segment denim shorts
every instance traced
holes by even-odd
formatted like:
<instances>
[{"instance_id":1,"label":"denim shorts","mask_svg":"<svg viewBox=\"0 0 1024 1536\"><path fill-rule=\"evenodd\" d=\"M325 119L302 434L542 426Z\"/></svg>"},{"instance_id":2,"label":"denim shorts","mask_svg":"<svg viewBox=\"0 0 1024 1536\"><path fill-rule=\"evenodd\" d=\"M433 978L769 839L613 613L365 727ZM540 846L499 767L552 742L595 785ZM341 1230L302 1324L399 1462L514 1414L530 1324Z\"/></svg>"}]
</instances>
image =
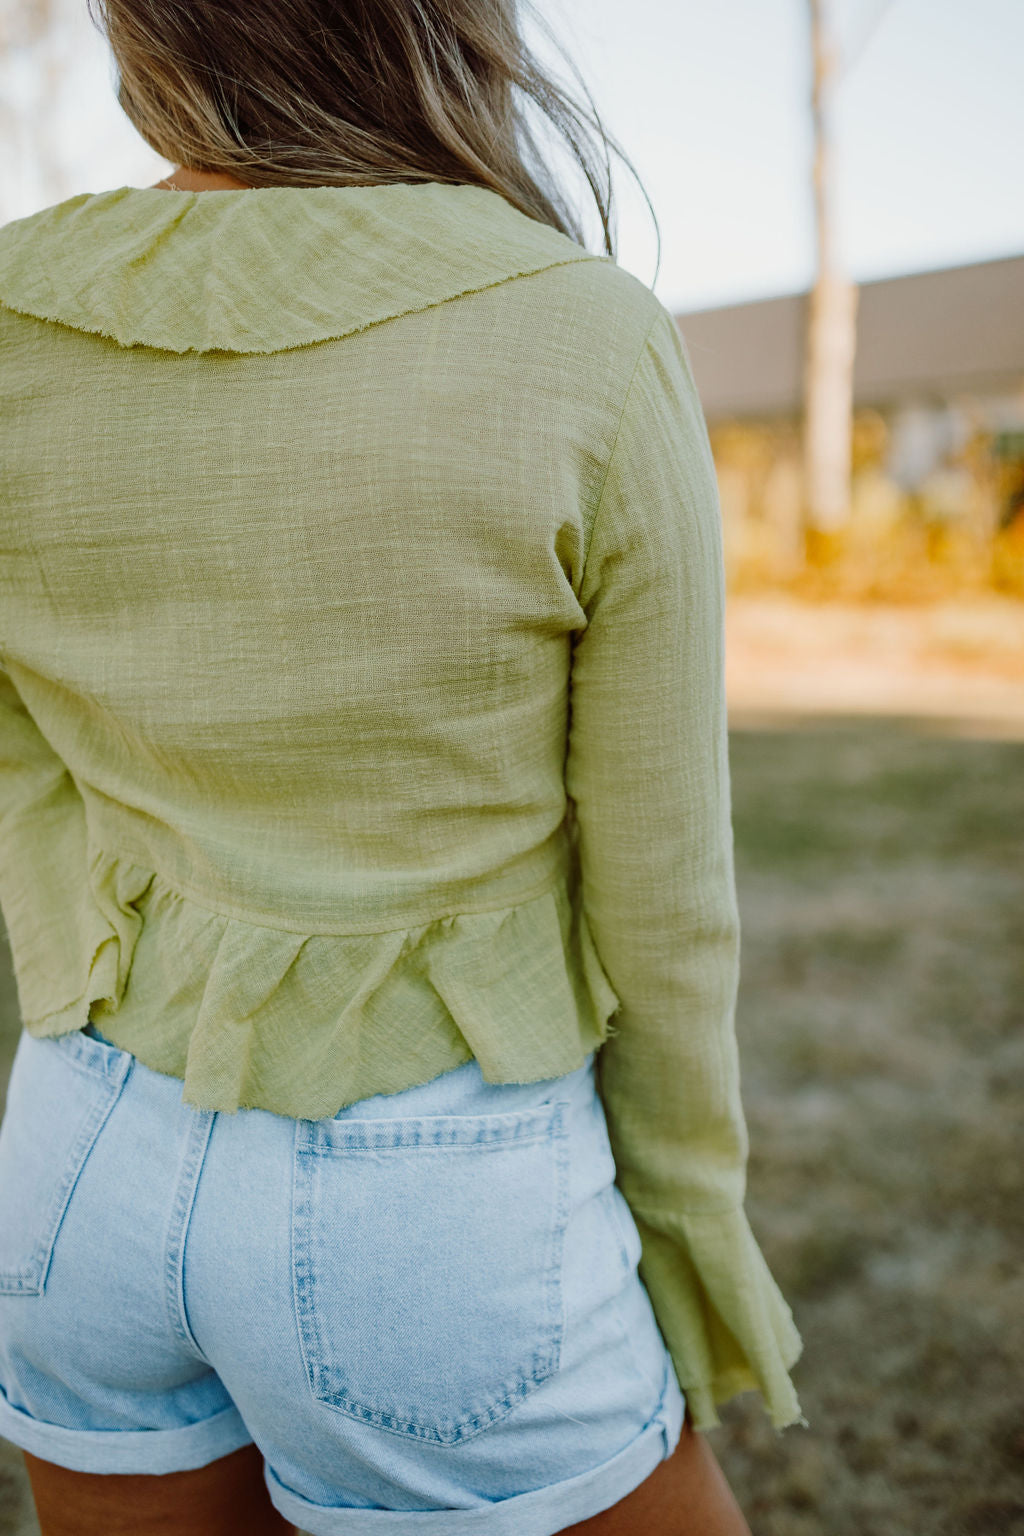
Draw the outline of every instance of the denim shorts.
<instances>
[{"instance_id":1,"label":"denim shorts","mask_svg":"<svg viewBox=\"0 0 1024 1536\"><path fill-rule=\"evenodd\" d=\"M359 1101L327 1119L293 1119L262 1110L204 1111L183 1103L181 1079L154 1072L89 1027L51 1039L20 1035L0 1131L0 1435L42 1459L85 1472L159 1474L200 1467L255 1441L270 1498L285 1519L316 1536L550 1536L619 1502L675 1450L684 1421L684 1398L638 1271L640 1236L619 1188L591 1056L572 1074L529 1084L489 1084L473 1059L421 1086Z\"/></svg>"}]
</instances>

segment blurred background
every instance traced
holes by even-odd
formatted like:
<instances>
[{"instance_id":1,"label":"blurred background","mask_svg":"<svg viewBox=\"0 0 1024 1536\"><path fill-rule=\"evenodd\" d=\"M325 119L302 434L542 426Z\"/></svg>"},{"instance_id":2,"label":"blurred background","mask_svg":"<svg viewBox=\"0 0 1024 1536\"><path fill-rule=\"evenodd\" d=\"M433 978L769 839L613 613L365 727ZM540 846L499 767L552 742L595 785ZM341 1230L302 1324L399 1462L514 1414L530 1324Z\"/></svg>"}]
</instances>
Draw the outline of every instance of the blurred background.
<instances>
[{"instance_id":1,"label":"blurred background","mask_svg":"<svg viewBox=\"0 0 1024 1536\"><path fill-rule=\"evenodd\" d=\"M635 165L661 228L626 170L614 162L620 260L677 316L702 397L719 479L728 588L727 660L737 871L745 945L737 1024L751 1142L748 1203L752 1224L806 1341L794 1376L810 1426L775 1436L755 1397L734 1398L709 1436L757 1536L980 1536L1024 1532L1024 1192L1020 1132L1024 1099L1024 207L1022 195L1024 9L1019 0L630 0L563 0L538 6L555 39L525 21L530 42L568 89L592 102ZM113 61L82 0L0 0L0 223L81 193L152 184L169 172L117 107ZM0 1536L37 1532L19 1451L0 1440ZM0 942L0 1084L5 1084L21 1024L8 949Z\"/></svg>"}]
</instances>

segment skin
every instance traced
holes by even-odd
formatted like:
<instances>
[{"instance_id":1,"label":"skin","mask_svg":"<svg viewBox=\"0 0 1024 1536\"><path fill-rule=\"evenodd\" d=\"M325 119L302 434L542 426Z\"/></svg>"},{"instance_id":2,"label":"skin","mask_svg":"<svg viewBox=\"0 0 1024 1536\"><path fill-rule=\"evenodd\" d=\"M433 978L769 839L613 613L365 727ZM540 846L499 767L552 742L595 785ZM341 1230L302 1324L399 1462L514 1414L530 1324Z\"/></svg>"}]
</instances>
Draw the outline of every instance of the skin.
<instances>
[{"instance_id":1,"label":"skin","mask_svg":"<svg viewBox=\"0 0 1024 1536\"><path fill-rule=\"evenodd\" d=\"M226 173L190 170L182 166L176 166L167 178L153 185L151 189L169 189L202 191L212 190L246 189L249 185Z\"/></svg>"},{"instance_id":2,"label":"skin","mask_svg":"<svg viewBox=\"0 0 1024 1536\"><path fill-rule=\"evenodd\" d=\"M136 1474L87 1474L58 1467L24 1452L42 1536L295 1536L295 1529L273 1507L262 1476L263 1459L256 1445L250 1445L199 1469L155 1476ZM612 1507L566 1529L559 1536L752 1536L705 1435L692 1429L688 1414L677 1448L638 1487Z\"/></svg>"},{"instance_id":3,"label":"skin","mask_svg":"<svg viewBox=\"0 0 1024 1536\"><path fill-rule=\"evenodd\" d=\"M134 1474L91 1474L68 1470L23 1452L43 1536L242 1536L294 1536L295 1528L274 1509L262 1477L263 1459L257 1446L251 1444L202 1468L157 1476ZM688 1411L678 1446L638 1487L615 1505L563 1531L559 1536L752 1536L706 1437L693 1429ZM244 189L248 185L227 174L192 170L179 166L151 189L206 191Z\"/></svg>"}]
</instances>

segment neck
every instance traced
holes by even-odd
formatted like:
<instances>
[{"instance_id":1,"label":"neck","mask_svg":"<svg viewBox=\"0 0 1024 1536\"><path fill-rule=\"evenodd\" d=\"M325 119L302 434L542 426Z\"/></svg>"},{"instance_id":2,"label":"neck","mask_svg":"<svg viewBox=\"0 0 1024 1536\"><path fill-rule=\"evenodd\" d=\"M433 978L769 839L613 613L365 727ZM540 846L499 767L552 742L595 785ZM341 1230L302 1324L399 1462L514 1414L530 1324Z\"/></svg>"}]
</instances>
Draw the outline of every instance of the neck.
<instances>
[{"instance_id":1,"label":"neck","mask_svg":"<svg viewBox=\"0 0 1024 1536\"><path fill-rule=\"evenodd\" d=\"M228 174L189 169L182 166L176 166L169 176L154 185L154 188L197 191L214 190L247 189L249 185Z\"/></svg>"}]
</instances>

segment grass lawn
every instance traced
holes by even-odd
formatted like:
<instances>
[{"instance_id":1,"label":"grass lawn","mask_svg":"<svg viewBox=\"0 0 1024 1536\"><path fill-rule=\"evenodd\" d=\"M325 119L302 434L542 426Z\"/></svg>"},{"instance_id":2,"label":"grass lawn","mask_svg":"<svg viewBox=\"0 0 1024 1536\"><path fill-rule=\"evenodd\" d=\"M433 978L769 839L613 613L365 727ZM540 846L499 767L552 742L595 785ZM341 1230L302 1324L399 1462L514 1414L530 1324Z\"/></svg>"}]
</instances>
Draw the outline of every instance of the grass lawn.
<instances>
[{"instance_id":1,"label":"grass lawn","mask_svg":"<svg viewBox=\"0 0 1024 1536\"><path fill-rule=\"evenodd\" d=\"M738 1027L751 1148L747 1199L751 1222L804 1336L805 1350L793 1373L811 1429L793 1428L777 1438L752 1395L732 1400L710 1438L757 1536L980 1536L1024 1532L1024 1183L1021 1152L1024 1058L1024 743L940 739L891 722L856 722L783 732L733 732L732 745L737 868L744 936Z\"/></svg>"},{"instance_id":2,"label":"grass lawn","mask_svg":"<svg viewBox=\"0 0 1024 1536\"><path fill-rule=\"evenodd\" d=\"M1010 1536L1024 1531L1024 1181L1021 1152L1024 1059L1024 742L946 739L888 720L861 719L797 729L733 731L732 762L738 877L744 932L738 1027L751 1148L747 1203L751 1222L805 1338L805 1351L794 1374L809 1427L774 1433L754 1394L732 1400L710 1438L757 1536ZM35 1531L18 1451L0 1440L0 1536L31 1536ZM18 1032L6 950L0 945L0 1071L5 1079Z\"/></svg>"}]
</instances>

